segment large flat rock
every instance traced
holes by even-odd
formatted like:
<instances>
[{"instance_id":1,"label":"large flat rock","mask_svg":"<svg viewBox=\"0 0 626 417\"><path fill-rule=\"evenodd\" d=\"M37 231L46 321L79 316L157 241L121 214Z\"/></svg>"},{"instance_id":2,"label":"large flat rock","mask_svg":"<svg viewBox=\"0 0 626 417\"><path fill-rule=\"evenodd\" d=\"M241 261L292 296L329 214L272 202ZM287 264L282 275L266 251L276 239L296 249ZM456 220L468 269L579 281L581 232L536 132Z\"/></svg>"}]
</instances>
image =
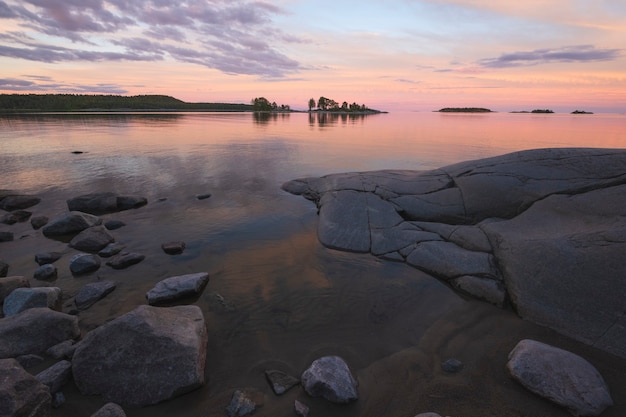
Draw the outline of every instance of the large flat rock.
<instances>
[{"instance_id":1,"label":"large flat rock","mask_svg":"<svg viewBox=\"0 0 626 417\"><path fill-rule=\"evenodd\" d=\"M429 171L381 171L335 174L317 178L302 178L285 183L282 189L314 201L319 209L318 238L323 245L338 250L370 253L384 258L407 263L451 283L453 287L497 305L504 306L511 304L522 317L622 357L626 357L626 306L622 299L626 291L626 282L623 278L626 264L626 150L618 149L561 148L528 150L480 160L464 162Z\"/></svg>"}]
</instances>

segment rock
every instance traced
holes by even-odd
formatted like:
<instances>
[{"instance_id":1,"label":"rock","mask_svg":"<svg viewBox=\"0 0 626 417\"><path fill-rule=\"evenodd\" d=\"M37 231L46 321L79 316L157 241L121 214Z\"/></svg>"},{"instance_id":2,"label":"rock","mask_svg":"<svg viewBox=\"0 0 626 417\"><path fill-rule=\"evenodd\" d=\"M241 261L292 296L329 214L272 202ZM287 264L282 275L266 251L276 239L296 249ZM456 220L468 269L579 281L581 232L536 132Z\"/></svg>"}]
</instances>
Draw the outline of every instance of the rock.
<instances>
[{"instance_id":1,"label":"rock","mask_svg":"<svg viewBox=\"0 0 626 417\"><path fill-rule=\"evenodd\" d=\"M32 212L21 210L17 210L6 214L0 218L0 222L5 224L10 225L20 222L24 222L28 220L31 216Z\"/></svg>"},{"instance_id":2,"label":"rock","mask_svg":"<svg viewBox=\"0 0 626 417\"><path fill-rule=\"evenodd\" d=\"M38 197L26 195L8 195L3 197L0 196L0 209L7 211L10 211L26 209L33 206L38 204L42 200Z\"/></svg>"},{"instance_id":3,"label":"rock","mask_svg":"<svg viewBox=\"0 0 626 417\"><path fill-rule=\"evenodd\" d=\"M71 370L72 366L70 362L66 360L62 360L53 365L36 375L35 378L48 387L50 391L53 395L61 390L64 385L68 382L71 376Z\"/></svg>"},{"instance_id":4,"label":"rock","mask_svg":"<svg viewBox=\"0 0 626 417\"><path fill-rule=\"evenodd\" d=\"M91 254L80 253L73 256L70 260L70 271L75 275L81 275L90 273L95 271L99 269L101 262L100 258L97 255Z\"/></svg>"},{"instance_id":5,"label":"rock","mask_svg":"<svg viewBox=\"0 0 626 417\"><path fill-rule=\"evenodd\" d=\"M126 225L125 223L119 220L109 220L105 222L104 225L107 230L116 230Z\"/></svg>"},{"instance_id":6,"label":"rock","mask_svg":"<svg viewBox=\"0 0 626 417\"><path fill-rule=\"evenodd\" d=\"M52 264L44 264L35 270L33 277L39 280L53 280L57 278L57 267Z\"/></svg>"},{"instance_id":7,"label":"rock","mask_svg":"<svg viewBox=\"0 0 626 417\"><path fill-rule=\"evenodd\" d=\"M78 310L85 310L92 306L96 302L103 298L110 293L116 288L116 283L112 281L99 281L87 284L79 290L75 298L75 303Z\"/></svg>"},{"instance_id":8,"label":"rock","mask_svg":"<svg viewBox=\"0 0 626 417\"><path fill-rule=\"evenodd\" d=\"M0 261L0 277L6 277L8 273L9 265L6 263L2 261Z\"/></svg>"},{"instance_id":9,"label":"rock","mask_svg":"<svg viewBox=\"0 0 626 417\"><path fill-rule=\"evenodd\" d=\"M256 411L257 407L264 405L263 393L253 388L248 388L243 390L236 390L233 394L231 401L226 410L229 417L241 417L247 415L252 414Z\"/></svg>"},{"instance_id":10,"label":"rock","mask_svg":"<svg viewBox=\"0 0 626 417\"><path fill-rule=\"evenodd\" d=\"M61 258L63 254L59 252L46 252L42 253L39 253L35 255L35 261L36 261L38 265L51 264Z\"/></svg>"},{"instance_id":11,"label":"rock","mask_svg":"<svg viewBox=\"0 0 626 417\"><path fill-rule=\"evenodd\" d=\"M498 272L495 266L495 262L492 255L482 252L478 252L466 250L451 242L445 242L432 241L419 243L407 258L407 263L445 280L467 275L487 277L494 279L498 276Z\"/></svg>"},{"instance_id":12,"label":"rock","mask_svg":"<svg viewBox=\"0 0 626 417\"><path fill-rule=\"evenodd\" d=\"M342 358L335 356L327 356L315 360L311 365L302 375L301 380L303 387L308 394L314 397L322 397L334 403L347 403L358 399L357 388L357 382L351 373L348 366Z\"/></svg>"},{"instance_id":13,"label":"rock","mask_svg":"<svg viewBox=\"0 0 626 417\"><path fill-rule=\"evenodd\" d=\"M99 225L103 222L100 218L90 214L77 211L73 211L58 218L53 220L41 229L43 233L46 237L62 236L77 234L88 228Z\"/></svg>"},{"instance_id":14,"label":"rock","mask_svg":"<svg viewBox=\"0 0 626 417\"><path fill-rule=\"evenodd\" d=\"M80 334L77 317L45 308L31 308L20 313L0 320L0 338L3 342L0 346L0 358L7 358L30 354L38 354L63 341L77 338Z\"/></svg>"},{"instance_id":15,"label":"rock","mask_svg":"<svg viewBox=\"0 0 626 417\"><path fill-rule=\"evenodd\" d=\"M205 194L200 194L196 195L196 197L198 200L202 200L207 199L211 197L211 193L203 193Z\"/></svg>"},{"instance_id":16,"label":"rock","mask_svg":"<svg viewBox=\"0 0 626 417\"><path fill-rule=\"evenodd\" d=\"M95 226L84 230L77 235L69 242L69 246L75 249L86 252L95 253L101 250L116 240L107 231L103 226Z\"/></svg>"},{"instance_id":17,"label":"rock","mask_svg":"<svg viewBox=\"0 0 626 417\"><path fill-rule=\"evenodd\" d=\"M294 405L294 409L296 413L300 416L304 417L308 417L308 415L310 411L309 407L297 400L295 400Z\"/></svg>"},{"instance_id":18,"label":"rock","mask_svg":"<svg viewBox=\"0 0 626 417\"><path fill-rule=\"evenodd\" d=\"M299 379L278 370L266 370L265 373L266 378L275 394L280 396L293 387L300 383Z\"/></svg>"},{"instance_id":19,"label":"rock","mask_svg":"<svg viewBox=\"0 0 626 417\"><path fill-rule=\"evenodd\" d=\"M492 279L473 276L463 276L450 281L453 287L473 296L478 299L484 300L499 307L503 307L506 299L506 292L501 282Z\"/></svg>"},{"instance_id":20,"label":"rock","mask_svg":"<svg viewBox=\"0 0 626 417\"><path fill-rule=\"evenodd\" d=\"M137 264L145 259L145 255L143 255L131 252L126 252L115 256L106 262L106 264L114 269L124 269L130 266Z\"/></svg>"},{"instance_id":21,"label":"rock","mask_svg":"<svg viewBox=\"0 0 626 417\"><path fill-rule=\"evenodd\" d=\"M46 350L46 355L55 359L72 358L73 354L76 347L73 340L67 340L57 344L53 346Z\"/></svg>"},{"instance_id":22,"label":"rock","mask_svg":"<svg viewBox=\"0 0 626 417\"><path fill-rule=\"evenodd\" d=\"M201 310L196 306L182 306L163 308L142 305L132 311L89 332L76 349L72 361L74 381L83 395L102 395L105 401L112 401L121 405L143 406L157 403L191 391L204 384L204 372L207 342L207 331Z\"/></svg>"},{"instance_id":23,"label":"rock","mask_svg":"<svg viewBox=\"0 0 626 417\"><path fill-rule=\"evenodd\" d=\"M141 207L147 204L147 199L143 197L131 195L127 196L123 196L112 193L95 193L77 197L67 200L67 204L70 211L79 211L96 215L117 212Z\"/></svg>"},{"instance_id":24,"label":"rock","mask_svg":"<svg viewBox=\"0 0 626 417\"><path fill-rule=\"evenodd\" d=\"M126 417L124 410L118 405L114 403L107 403L97 411L89 417Z\"/></svg>"},{"instance_id":25,"label":"rock","mask_svg":"<svg viewBox=\"0 0 626 417\"><path fill-rule=\"evenodd\" d=\"M30 222L33 229L37 230L44 226L49 222L49 218L46 216L35 216L31 218Z\"/></svg>"},{"instance_id":26,"label":"rock","mask_svg":"<svg viewBox=\"0 0 626 417\"><path fill-rule=\"evenodd\" d=\"M47 387L30 374L23 369L15 359L0 359L0 399L0 416L15 417L50 417L51 396Z\"/></svg>"},{"instance_id":27,"label":"rock","mask_svg":"<svg viewBox=\"0 0 626 417\"><path fill-rule=\"evenodd\" d=\"M161 246L162 250L167 254L174 255L183 253L184 250L186 246L185 242L181 241L177 241L175 242L171 242L163 243Z\"/></svg>"},{"instance_id":28,"label":"rock","mask_svg":"<svg viewBox=\"0 0 626 417\"><path fill-rule=\"evenodd\" d=\"M151 305L185 297L200 294L209 280L209 274L206 272L197 273L171 277L158 282L146 295L149 304Z\"/></svg>"},{"instance_id":29,"label":"rock","mask_svg":"<svg viewBox=\"0 0 626 417\"><path fill-rule=\"evenodd\" d=\"M13 276L11 277L6 277L0 278L0 304L2 304L7 296L14 290L18 288L30 288L30 283L26 277L20 276Z\"/></svg>"},{"instance_id":30,"label":"rock","mask_svg":"<svg viewBox=\"0 0 626 417\"><path fill-rule=\"evenodd\" d=\"M126 246L122 244L117 242L113 242L104 247L103 249L98 252L99 256L107 258L116 255L122 251Z\"/></svg>"},{"instance_id":31,"label":"rock","mask_svg":"<svg viewBox=\"0 0 626 417\"><path fill-rule=\"evenodd\" d=\"M2 231L1 233L0 231L0 242L9 242L14 240L14 234L11 232L6 232Z\"/></svg>"},{"instance_id":32,"label":"rock","mask_svg":"<svg viewBox=\"0 0 626 417\"><path fill-rule=\"evenodd\" d=\"M17 360L23 368L30 368L36 366L37 366L43 363L45 359L42 356L33 354L26 354L28 355L23 355L19 356L16 358Z\"/></svg>"},{"instance_id":33,"label":"rock","mask_svg":"<svg viewBox=\"0 0 626 417\"><path fill-rule=\"evenodd\" d=\"M574 416L598 416L608 407L613 404L608 388L602 377L592 365L581 357L569 352L537 341L525 339L519 342L509 355L507 368L513 378L529 390L565 408Z\"/></svg>"},{"instance_id":34,"label":"rock","mask_svg":"<svg viewBox=\"0 0 626 417\"><path fill-rule=\"evenodd\" d=\"M14 290L5 298L3 306L3 312L6 317L12 316L31 308L46 307L56 311L60 311L62 307L62 292L60 288L54 287L37 287L33 288L18 288Z\"/></svg>"},{"instance_id":35,"label":"rock","mask_svg":"<svg viewBox=\"0 0 626 417\"><path fill-rule=\"evenodd\" d=\"M323 245L332 249L339 249L357 252L369 252L371 244L370 237L369 221L365 194L355 191L348 190L327 194L323 197L319 215L318 238Z\"/></svg>"},{"instance_id":36,"label":"rock","mask_svg":"<svg viewBox=\"0 0 626 417\"><path fill-rule=\"evenodd\" d=\"M457 373L461 371L463 367L463 363L457 359L451 358L443 362L441 365L443 371L449 373Z\"/></svg>"}]
</instances>

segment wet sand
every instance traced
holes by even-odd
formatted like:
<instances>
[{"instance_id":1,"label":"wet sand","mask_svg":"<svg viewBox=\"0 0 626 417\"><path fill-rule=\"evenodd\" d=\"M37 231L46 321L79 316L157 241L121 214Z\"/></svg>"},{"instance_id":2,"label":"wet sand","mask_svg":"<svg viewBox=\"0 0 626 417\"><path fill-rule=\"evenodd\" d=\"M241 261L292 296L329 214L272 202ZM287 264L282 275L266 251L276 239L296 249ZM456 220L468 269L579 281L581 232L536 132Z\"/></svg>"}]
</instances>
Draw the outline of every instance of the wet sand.
<instances>
[{"instance_id":1,"label":"wet sand","mask_svg":"<svg viewBox=\"0 0 626 417\"><path fill-rule=\"evenodd\" d=\"M169 276L202 271L210 272L210 281L200 298L183 302L197 304L204 313L209 335L206 370L207 384L198 390L155 406L124 409L129 417L158 416L226 416L225 409L235 388L254 387L264 392L265 404L254 414L258 416L292 416L295 398L311 407L311 416L375 416L408 417L429 411L455 416L569 416L567 412L525 390L508 376L505 367L508 353L520 339L531 338L575 352L595 365L608 383L615 403L602 416L614 417L626 415L626 362L518 318L513 312L460 296L442 282L406 265L381 260L369 255L339 252L322 247L316 237L317 215L313 204L277 190L274 198L261 202L269 214L257 219L252 214L244 227L226 230L210 222L216 210L221 210L218 200L202 202L175 197L140 209L103 216L124 221L128 225L111 233L130 250L146 255L146 261L119 272L103 265L94 275L71 277L68 266L73 252L64 242L47 239L27 223L3 228L15 232L17 241L2 244L2 257L11 264L10 275L33 276L35 252L59 250L66 254L56 263L60 277L54 282L31 281L33 285L60 286L68 298L65 309L72 309L71 298L81 286L98 278L115 280L119 285L114 292L79 315L83 333L146 302L145 293L158 281ZM298 386L281 396L274 395L263 374L266 369L278 369L298 377L315 358L330 354L344 357L359 382L359 400L349 405L336 405L310 397ZM53 416L88 416L104 404L100 397L83 397L71 383L64 390L67 401ZM51 193L43 195L43 202L31 210L52 217L65 211L64 202L67 195ZM168 256L159 249L162 241L187 240L187 248L182 255ZM458 374L446 374L440 364L450 357L463 361L464 367Z\"/></svg>"}]
</instances>

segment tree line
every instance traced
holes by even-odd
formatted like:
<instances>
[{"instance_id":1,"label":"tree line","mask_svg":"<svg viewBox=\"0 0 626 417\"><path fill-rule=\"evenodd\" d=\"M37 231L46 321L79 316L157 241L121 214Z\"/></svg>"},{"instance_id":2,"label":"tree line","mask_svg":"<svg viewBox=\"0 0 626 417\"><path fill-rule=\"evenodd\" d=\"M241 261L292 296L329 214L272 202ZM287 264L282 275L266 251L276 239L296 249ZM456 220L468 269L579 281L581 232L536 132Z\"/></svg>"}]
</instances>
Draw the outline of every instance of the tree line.
<instances>
[{"instance_id":1,"label":"tree line","mask_svg":"<svg viewBox=\"0 0 626 417\"><path fill-rule=\"evenodd\" d=\"M347 101L344 101L341 105L336 101L332 99L321 96L317 101L313 98L309 99L308 105L309 111L313 111L314 107L321 111L342 112L365 112L376 111L371 109L370 109L364 104L360 105L355 102L349 105Z\"/></svg>"},{"instance_id":2,"label":"tree line","mask_svg":"<svg viewBox=\"0 0 626 417\"><path fill-rule=\"evenodd\" d=\"M264 97L258 97L251 100L251 103L254 111L260 112L281 111L291 111L290 105L285 105L283 104L279 105L275 102L271 102Z\"/></svg>"},{"instance_id":3,"label":"tree line","mask_svg":"<svg viewBox=\"0 0 626 417\"><path fill-rule=\"evenodd\" d=\"M160 95L145 95L131 96L109 95L65 94L0 94L0 111L11 112L38 111L84 111L91 110L95 111L102 110L108 111L115 110L140 110L161 111L168 110L191 111L251 111L253 106L245 104L213 103L187 103L170 96Z\"/></svg>"}]
</instances>

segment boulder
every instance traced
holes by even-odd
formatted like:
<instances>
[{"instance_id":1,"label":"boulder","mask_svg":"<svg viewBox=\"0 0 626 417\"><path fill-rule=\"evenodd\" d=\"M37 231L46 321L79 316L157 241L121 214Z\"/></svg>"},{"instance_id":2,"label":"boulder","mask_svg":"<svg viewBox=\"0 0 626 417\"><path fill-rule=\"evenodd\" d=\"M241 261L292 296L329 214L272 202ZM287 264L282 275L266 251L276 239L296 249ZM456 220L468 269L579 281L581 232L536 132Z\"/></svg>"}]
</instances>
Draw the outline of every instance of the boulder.
<instances>
[{"instance_id":1,"label":"boulder","mask_svg":"<svg viewBox=\"0 0 626 417\"><path fill-rule=\"evenodd\" d=\"M124 252L117 255L108 260L105 264L115 269L124 269L130 266L137 264L145 259L145 255L140 254L132 252Z\"/></svg>"},{"instance_id":2,"label":"boulder","mask_svg":"<svg viewBox=\"0 0 626 417\"><path fill-rule=\"evenodd\" d=\"M526 339L519 342L510 353L507 368L512 377L530 391L566 408L573 416L599 416L607 407L614 405L607 386L595 367L584 359L570 352L533 340Z\"/></svg>"},{"instance_id":3,"label":"boulder","mask_svg":"<svg viewBox=\"0 0 626 417\"><path fill-rule=\"evenodd\" d=\"M171 277L158 282L146 295L149 304L156 304L181 298L200 294L209 280L209 274L206 272L197 273Z\"/></svg>"},{"instance_id":4,"label":"boulder","mask_svg":"<svg viewBox=\"0 0 626 417\"><path fill-rule=\"evenodd\" d=\"M34 377L23 369L15 359L0 359L0 416L15 417L50 417L51 407L51 396L48 388Z\"/></svg>"},{"instance_id":5,"label":"boulder","mask_svg":"<svg viewBox=\"0 0 626 417\"><path fill-rule=\"evenodd\" d=\"M57 278L57 267L52 264L44 264L35 270L33 277L39 280L53 280Z\"/></svg>"},{"instance_id":6,"label":"boulder","mask_svg":"<svg viewBox=\"0 0 626 417\"><path fill-rule=\"evenodd\" d=\"M37 380L38 380L49 388L51 394L53 395L61 390L66 383L68 382L71 376L71 370L72 366L70 362L66 360L62 360L49 367L35 376Z\"/></svg>"},{"instance_id":7,"label":"boulder","mask_svg":"<svg viewBox=\"0 0 626 417\"><path fill-rule=\"evenodd\" d=\"M92 306L96 302L103 298L110 293L116 288L116 283L112 281L99 281L87 284L79 290L75 297L75 303L78 310L85 310Z\"/></svg>"},{"instance_id":8,"label":"boulder","mask_svg":"<svg viewBox=\"0 0 626 417\"><path fill-rule=\"evenodd\" d=\"M5 298L3 306L3 312L6 317L15 315L27 309L42 307L46 307L56 311L60 311L62 307L62 292L60 288L56 287L37 287L33 288L16 288Z\"/></svg>"},{"instance_id":9,"label":"boulder","mask_svg":"<svg viewBox=\"0 0 626 417\"><path fill-rule=\"evenodd\" d=\"M77 234L88 228L99 225L103 222L99 217L86 213L77 211L73 211L53 220L43 227L42 230L43 234L47 237L64 236Z\"/></svg>"},{"instance_id":10,"label":"boulder","mask_svg":"<svg viewBox=\"0 0 626 417\"><path fill-rule=\"evenodd\" d=\"M61 258L63 254L59 252L42 252L44 253L39 253L35 255L35 261L36 261L38 265L51 264Z\"/></svg>"},{"instance_id":11,"label":"boulder","mask_svg":"<svg viewBox=\"0 0 626 417\"><path fill-rule=\"evenodd\" d=\"M38 354L61 342L77 338L80 334L77 317L45 308L31 308L20 313L0 320L0 339L4 343L0 343L0 358L9 358L29 354Z\"/></svg>"},{"instance_id":12,"label":"boulder","mask_svg":"<svg viewBox=\"0 0 626 417\"><path fill-rule=\"evenodd\" d=\"M90 273L95 271L99 269L101 264L101 260L98 256L93 254L80 253L73 256L70 260L70 271L75 275L82 275Z\"/></svg>"},{"instance_id":13,"label":"boulder","mask_svg":"<svg viewBox=\"0 0 626 417\"><path fill-rule=\"evenodd\" d=\"M130 312L89 332L76 349L72 362L73 375L76 385L84 395L102 395L105 401L111 401L122 405L143 406L158 403L193 390L204 384L204 372L207 343L207 331L201 310L196 306L182 306L162 308L143 305Z\"/></svg>"},{"instance_id":14,"label":"boulder","mask_svg":"<svg viewBox=\"0 0 626 417\"><path fill-rule=\"evenodd\" d=\"M0 209L7 211L22 210L33 206L38 204L41 200L39 197L26 195L9 195L5 196L0 196Z\"/></svg>"},{"instance_id":15,"label":"boulder","mask_svg":"<svg viewBox=\"0 0 626 417\"><path fill-rule=\"evenodd\" d=\"M147 204L147 199L144 197L129 195L125 196L107 192L105 193L96 193L84 195L67 200L67 204L70 211L79 211L96 215L117 212L141 207Z\"/></svg>"},{"instance_id":16,"label":"boulder","mask_svg":"<svg viewBox=\"0 0 626 417\"><path fill-rule=\"evenodd\" d=\"M124 410L118 405L114 403L107 403L97 411L89 417L126 417Z\"/></svg>"},{"instance_id":17,"label":"boulder","mask_svg":"<svg viewBox=\"0 0 626 417\"><path fill-rule=\"evenodd\" d=\"M2 304L7 296L14 290L18 288L30 288L30 283L28 279L22 276L13 276L11 277L6 277L0 278L0 304Z\"/></svg>"},{"instance_id":18,"label":"boulder","mask_svg":"<svg viewBox=\"0 0 626 417\"><path fill-rule=\"evenodd\" d=\"M69 242L69 246L75 249L86 252L96 253L104 248L109 244L116 240L107 231L103 226L95 226L84 230L77 235Z\"/></svg>"},{"instance_id":19,"label":"boulder","mask_svg":"<svg viewBox=\"0 0 626 417\"><path fill-rule=\"evenodd\" d=\"M351 373L348 366L342 358L335 356L327 356L315 360L311 365L302 375L301 380L303 387L308 394L314 397L322 397L334 403L347 403L358 399L357 388L357 381Z\"/></svg>"}]
</instances>

